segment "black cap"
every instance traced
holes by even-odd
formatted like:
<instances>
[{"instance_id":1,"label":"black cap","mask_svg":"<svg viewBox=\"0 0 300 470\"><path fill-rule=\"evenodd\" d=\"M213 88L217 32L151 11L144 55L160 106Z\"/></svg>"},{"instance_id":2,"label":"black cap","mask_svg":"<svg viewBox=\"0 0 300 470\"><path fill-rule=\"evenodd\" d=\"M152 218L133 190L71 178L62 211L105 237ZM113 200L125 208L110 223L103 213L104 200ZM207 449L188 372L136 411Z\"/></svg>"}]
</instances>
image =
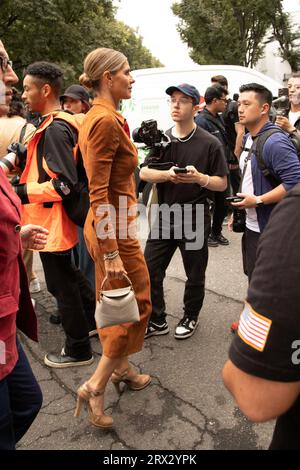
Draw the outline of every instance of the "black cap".
<instances>
[{"instance_id":1,"label":"black cap","mask_svg":"<svg viewBox=\"0 0 300 470\"><path fill-rule=\"evenodd\" d=\"M193 86L188 84L181 84L177 86L170 86L170 87L166 89L166 93L171 96L174 91L179 91L192 98L195 104L199 104L200 100L200 94L198 90Z\"/></svg>"},{"instance_id":2,"label":"black cap","mask_svg":"<svg viewBox=\"0 0 300 470\"><path fill-rule=\"evenodd\" d=\"M60 101L62 101L67 97L84 102L89 105L89 95L87 91L83 86L75 84L67 88L64 94L60 96Z\"/></svg>"}]
</instances>

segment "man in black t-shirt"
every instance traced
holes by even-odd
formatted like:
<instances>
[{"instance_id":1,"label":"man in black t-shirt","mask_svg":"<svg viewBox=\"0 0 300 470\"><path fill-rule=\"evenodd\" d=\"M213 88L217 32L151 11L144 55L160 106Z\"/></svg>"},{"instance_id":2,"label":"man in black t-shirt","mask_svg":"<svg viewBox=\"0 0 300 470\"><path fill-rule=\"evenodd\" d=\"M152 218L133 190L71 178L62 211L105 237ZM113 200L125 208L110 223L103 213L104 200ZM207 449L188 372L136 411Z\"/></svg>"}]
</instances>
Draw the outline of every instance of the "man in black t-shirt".
<instances>
[{"instance_id":1,"label":"man in black t-shirt","mask_svg":"<svg viewBox=\"0 0 300 470\"><path fill-rule=\"evenodd\" d=\"M223 379L226 386L233 395L244 414L253 421L263 422L277 417L277 420L270 449L300 449L300 317L299 313L300 297L299 281L300 277L300 182L288 194L273 210L267 226L260 238L255 268L251 280L246 304L240 318L238 333L230 346L229 359L223 368Z\"/></svg>"},{"instance_id":2,"label":"man in black t-shirt","mask_svg":"<svg viewBox=\"0 0 300 470\"><path fill-rule=\"evenodd\" d=\"M172 162L169 170L151 169L150 160L146 159L145 164L140 173L141 179L157 185L159 211L156 222L151 228L145 250L145 257L150 275L152 304L152 313L145 337L168 334L169 329L166 319L163 285L166 270L177 248L180 249L187 277L184 296L184 314L177 326L174 335L176 339L184 339L192 336L198 324L198 317L204 300L205 273L208 257L207 239L210 231L210 219L207 198L210 191L224 191L227 184L227 166L222 146L219 141L193 122L200 98L198 90L189 84L169 87L165 92L170 95L171 115L176 125L167 131L171 144L161 157L160 163ZM202 212L203 221L199 218Z\"/></svg>"}]
</instances>

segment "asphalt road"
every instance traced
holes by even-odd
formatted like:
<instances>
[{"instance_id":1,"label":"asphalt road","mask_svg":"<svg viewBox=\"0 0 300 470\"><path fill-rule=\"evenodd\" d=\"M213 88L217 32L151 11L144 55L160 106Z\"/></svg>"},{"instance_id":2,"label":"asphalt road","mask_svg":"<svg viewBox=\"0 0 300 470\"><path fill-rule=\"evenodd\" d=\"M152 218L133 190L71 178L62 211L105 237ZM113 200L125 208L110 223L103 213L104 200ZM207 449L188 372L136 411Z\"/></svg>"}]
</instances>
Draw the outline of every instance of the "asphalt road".
<instances>
[{"instance_id":1,"label":"asphalt road","mask_svg":"<svg viewBox=\"0 0 300 470\"><path fill-rule=\"evenodd\" d=\"M242 270L240 248L240 234L229 234L230 246L211 248L207 274L206 295L199 326L193 337L182 341L174 339L173 334L176 324L182 315L182 302L185 276L179 253L176 253L168 270L165 286L168 319L171 329L168 335L146 339L143 351L131 357L131 362L138 370L150 373L153 379L151 385L143 391L133 392L126 388L119 398L112 384L108 385L105 401L107 412L113 414L115 425L114 430L101 430L90 426L85 411L79 419L73 417L77 387L94 371L101 352L98 338L91 339L96 361L93 365L60 370L49 368L42 363L45 352L59 350L63 344L63 334L60 326L50 324L48 320L50 314L54 309L54 301L46 291L39 257L35 256L35 266L42 281L42 292L33 296L36 300L40 335L40 343L36 344L22 337L29 358L43 391L44 401L42 409L29 431L18 445L20 449L94 450L141 449L145 450L256 449L266 449L270 441L274 423L258 424L250 423L239 411L221 382L221 372L232 336L229 324L239 316L247 287L247 282Z\"/></svg>"}]
</instances>

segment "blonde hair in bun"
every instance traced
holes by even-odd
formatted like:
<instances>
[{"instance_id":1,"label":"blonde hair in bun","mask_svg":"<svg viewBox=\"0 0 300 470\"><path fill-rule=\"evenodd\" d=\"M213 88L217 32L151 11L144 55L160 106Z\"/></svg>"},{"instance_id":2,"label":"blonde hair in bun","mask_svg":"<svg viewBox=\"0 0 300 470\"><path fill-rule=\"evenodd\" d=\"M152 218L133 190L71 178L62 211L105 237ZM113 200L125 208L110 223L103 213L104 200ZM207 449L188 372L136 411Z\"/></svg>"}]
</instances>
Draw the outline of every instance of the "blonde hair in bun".
<instances>
[{"instance_id":1,"label":"blonde hair in bun","mask_svg":"<svg viewBox=\"0 0 300 470\"><path fill-rule=\"evenodd\" d=\"M88 74L84 73L79 77L79 81L81 85L89 89L92 89L93 87L93 85L91 79L86 75Z\"/></svg>"},{"instance_id":2,"label":"blonde hair in bun","mask_svg":"<svg viewBox=\"0 0 300 470\"><path fill-rule=\"evenodd\" d=\"M92 88L96 90L98 89L101 82L102 78L104 72L108 71L113 74L119 71L127 60L126 56L122 53L118 51L112 49L106 48L97 48L88 54L84 61L84 73L80 77L80 81L81 85L85 86L90 89Z\"/></svg>"}]
</instances>

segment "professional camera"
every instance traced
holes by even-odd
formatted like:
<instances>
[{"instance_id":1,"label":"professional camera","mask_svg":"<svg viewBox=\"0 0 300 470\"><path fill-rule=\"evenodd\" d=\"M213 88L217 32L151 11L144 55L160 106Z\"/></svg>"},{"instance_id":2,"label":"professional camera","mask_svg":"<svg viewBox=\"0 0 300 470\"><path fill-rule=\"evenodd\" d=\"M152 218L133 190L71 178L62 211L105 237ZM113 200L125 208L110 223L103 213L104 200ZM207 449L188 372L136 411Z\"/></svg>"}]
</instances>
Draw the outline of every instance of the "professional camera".
<instances>
[{"instance_id":1,"label":"professional camera","mask_svg":"<svg viewBox=\"0 0 300 470\"><path fill-rule=\"evenodd\" d=\"M25 167L27 154L27 150L26 146L19 142L16 142L12 143L8 146L7 151L9 153L14 153L16 156L16 163L15 163L18 168L23 171Z\"/></svg>"},{"instance_id":2,"label":"professional camera","mask_svg":"<svg viewBox=\"0 0 300 470\"><path fill-rule=\"evenodd\" d=\"M232 225L233 232L240 233L244 232L246 227L246 213L245 209L237 209L236 207L234 208L233 209L233 227Z\"/></svg>"},{"instance_id":3,"label":"professional camera","mask_svg":"<svg viewBox=\"0 0 300 470\"><path fill-rule=\"evenodd\" d=\"M147 166L152 169L167 170L174 166L174 162L163 162L162 160L165 154L166 149L171 145L171 139L162 131L157 128L157 121L151 119L143 121L140 127L133 130L132 135L133 140L138 143L143 143L149 151L147 158Z\"/></svg>"},{"instance_id":4,"label":"professional camera","mask_svg":"<svg viewBox=\"0 0 300 470\"><path fill-rule=\"evenodd\" d=\"M157 147L159 148L163 147L163 148L167 147L170 142L170 138L160 130L158 129L157 125L157 121L150 119L151 120L146 120L142 122L140 127L133 130L132 135L133 140L138 143L143 143L148 148L153 148Z\"/></svg>"},{"instance_id":5,"label":"professional camera","mask_svg":"<svg viewBox=\"0 0 300 470\"><path fill-rule=\"evenodd\" d=\"M278 91L278 98L274 99L272 102L272 106L270 112L270 120L273 122L277 121L276 120L276 116L279 116L284 115L287 108L289 104L288 89L286 88L280 88Z\"/></svg>"}]
</instances>

